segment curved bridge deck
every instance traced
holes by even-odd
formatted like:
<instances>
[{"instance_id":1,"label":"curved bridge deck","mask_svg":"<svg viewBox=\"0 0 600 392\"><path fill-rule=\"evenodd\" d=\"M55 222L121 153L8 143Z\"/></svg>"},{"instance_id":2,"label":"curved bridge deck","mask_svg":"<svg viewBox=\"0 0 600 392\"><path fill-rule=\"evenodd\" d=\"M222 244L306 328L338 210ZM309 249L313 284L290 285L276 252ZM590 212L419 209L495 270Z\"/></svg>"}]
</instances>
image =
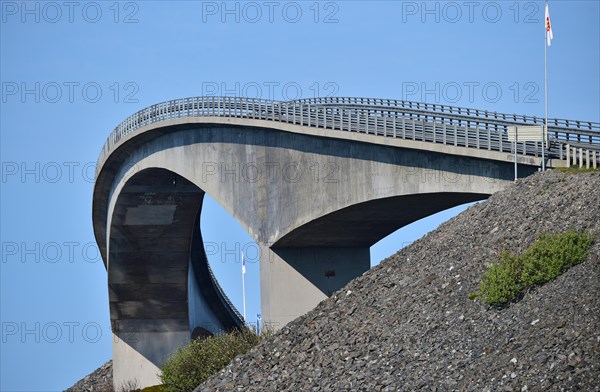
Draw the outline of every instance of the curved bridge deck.
<instances>
[{"instance_id":1,"label":"curved bridge deck","mask_svg":"<svg viewBox=\"0 0 600 392\"><path fill-rule=\"evenodd\" d=\"M305 99L293 101L277 101L247 98L210 96L178 99L159 103L138 111L119 124L108 138L101 152L97 166L97 175L105 160L125 136L145 126L168 120L198 117L227 117L280 122L309 127L366 134L509 153L513 152L513 143L508 140L508 127L517 125L544 125L545 119L540 117L492 112L473 109L400 100L346 97L336 97ZM589 150L594 158L598 154L600 161L600 123L587 121L559 119L548 119L548 135L547 158L563 160L567 158L567 146ZM522 142L517 144L517 153L521 155L539 157L542 151L541 142Z\"/></svg>"}]
</instances>

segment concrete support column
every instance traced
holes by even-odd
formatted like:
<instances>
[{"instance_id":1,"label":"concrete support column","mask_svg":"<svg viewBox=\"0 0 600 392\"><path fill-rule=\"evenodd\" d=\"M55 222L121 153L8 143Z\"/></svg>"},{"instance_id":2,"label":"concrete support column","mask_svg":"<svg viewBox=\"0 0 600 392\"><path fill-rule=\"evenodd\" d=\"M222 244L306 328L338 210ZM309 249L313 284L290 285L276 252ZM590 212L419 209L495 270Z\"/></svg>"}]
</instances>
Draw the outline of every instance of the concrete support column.
<instances>
[{"instance_id":1,"label":"concrete support column","mask_svg":"<svg viewBox=\"0 0 600 392\"><path fill-rule=\"evenodd\" d=\"M112 346L113 358L113 386L117 392L129 383L134 384L141 388L154 385L160 384L160 366L176 348L189 343L189 331L148 331L140 332L133 331L113 333L113 342Z\"/></svg>"},{"instance_id":2,"label":"concrete support column","mask_svg":"<svg viewBox=\"0 0 600 392\"><path fill-rule=\"evenodd\" d=\"M260 275L261 303L263 323L275 329L279 329L289 322L313 309L317 304L344 286L351 280L361 275L370 268L370 252L369 247L300 247L270 248L261 244Z\"/></svg>"}]
</instances>

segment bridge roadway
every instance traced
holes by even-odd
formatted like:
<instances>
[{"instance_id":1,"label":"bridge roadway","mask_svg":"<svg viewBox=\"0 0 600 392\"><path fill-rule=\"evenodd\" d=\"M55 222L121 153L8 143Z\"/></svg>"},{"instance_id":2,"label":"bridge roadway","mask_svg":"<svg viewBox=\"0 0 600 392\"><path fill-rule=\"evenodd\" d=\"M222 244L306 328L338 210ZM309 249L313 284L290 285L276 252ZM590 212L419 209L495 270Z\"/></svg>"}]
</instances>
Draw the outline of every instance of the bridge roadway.
<instances>
[{"instance_id":1,"label":"bridge roadway","mask_svg":"<svg viewBox=\"0 0 600 392\"><path fill-rule=\"evenodd\" d=\"M93 199L93 220L95 235L107 269L113 341L114 386L135 378L142 387L158 383L157 372L167 356L193 336L205 336L244 325L239 314L231 304L211 272L202 243L200 220L203 195L208 193L238 220L260 246L261 305L264 321L278 328L314 307L321 300L370 268L369 247L400 227L447 208L485 198L509 184L513 178L512 144L507 139L507 126L543 124L540 118L402 101L359 98L328 98L282 102L230 97L197 97L170 101L149 107L130 116L109 135L98 160ZM547 167L566 166L574 153L590 162L600 161L600 123L552 119L548 127ZM541 163L541 145L535 142L518 144L519 175L524 176L536 171Z\"/></svg>"}]
</instances>

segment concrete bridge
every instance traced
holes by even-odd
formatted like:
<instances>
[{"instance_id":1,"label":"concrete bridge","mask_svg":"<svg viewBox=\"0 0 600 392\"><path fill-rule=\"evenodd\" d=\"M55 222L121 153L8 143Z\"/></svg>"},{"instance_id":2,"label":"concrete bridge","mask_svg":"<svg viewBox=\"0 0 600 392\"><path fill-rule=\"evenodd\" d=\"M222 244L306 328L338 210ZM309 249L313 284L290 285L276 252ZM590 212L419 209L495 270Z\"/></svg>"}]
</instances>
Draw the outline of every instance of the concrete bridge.
<instances>
[{"instance_id":1,"label":"concrete bridge","mask_svg":"<svg viewBox=\"0 0 600 392\"><path fill-rule=\"evenodd\" d=\"M508 139L507 128L516 125L544 125L541 118L403 101L359 98L326 98L284 102L228 97L196 97L165 102L144 109L130 116L111 133L99 157L93 200L94 233L107 269L113 335L114 382L117 387L124 381L136 379L141 386L156 385L159 368L170 353L194 336L205 336L243 325L243 321L212 274L201 242L200 219L204 194L208 194L221 204L248 232L260 246L261 299L263 320L278 328L307 311L354 278L367 271L370 265L369 247L400 227L432 214L460 204L484 199L513 181L513 145ZM548 123L547 167L565 166L573 162L595 166L600 159L600 123L554 119ZM538 142L517 143L520 177L536 172L541 163L541 146Z\"/></svg>"}]
</instances>

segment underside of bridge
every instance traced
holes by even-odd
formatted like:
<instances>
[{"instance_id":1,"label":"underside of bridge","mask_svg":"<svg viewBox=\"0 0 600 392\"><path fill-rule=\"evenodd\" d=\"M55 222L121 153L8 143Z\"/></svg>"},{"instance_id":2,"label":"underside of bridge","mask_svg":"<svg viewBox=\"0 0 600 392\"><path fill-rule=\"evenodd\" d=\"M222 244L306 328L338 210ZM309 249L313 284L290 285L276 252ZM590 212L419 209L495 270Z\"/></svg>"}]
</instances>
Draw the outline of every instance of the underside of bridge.
<instances>
[{"instance_id":1,"label":"underside of bridge","mask_svg":"<svg viewBox=\"0 0 600 392\"><path fill-rule=\"evenodd\" d=\"M398 229L423 218L444 210L463 204L484 199L490 195L473 193L448 193L432 193L398 196L372 200L347 207L318 218L294 230L275 243L272 247L326 247L330 246L349 247L370 247Z\"/></svg>"}]
</instances>

